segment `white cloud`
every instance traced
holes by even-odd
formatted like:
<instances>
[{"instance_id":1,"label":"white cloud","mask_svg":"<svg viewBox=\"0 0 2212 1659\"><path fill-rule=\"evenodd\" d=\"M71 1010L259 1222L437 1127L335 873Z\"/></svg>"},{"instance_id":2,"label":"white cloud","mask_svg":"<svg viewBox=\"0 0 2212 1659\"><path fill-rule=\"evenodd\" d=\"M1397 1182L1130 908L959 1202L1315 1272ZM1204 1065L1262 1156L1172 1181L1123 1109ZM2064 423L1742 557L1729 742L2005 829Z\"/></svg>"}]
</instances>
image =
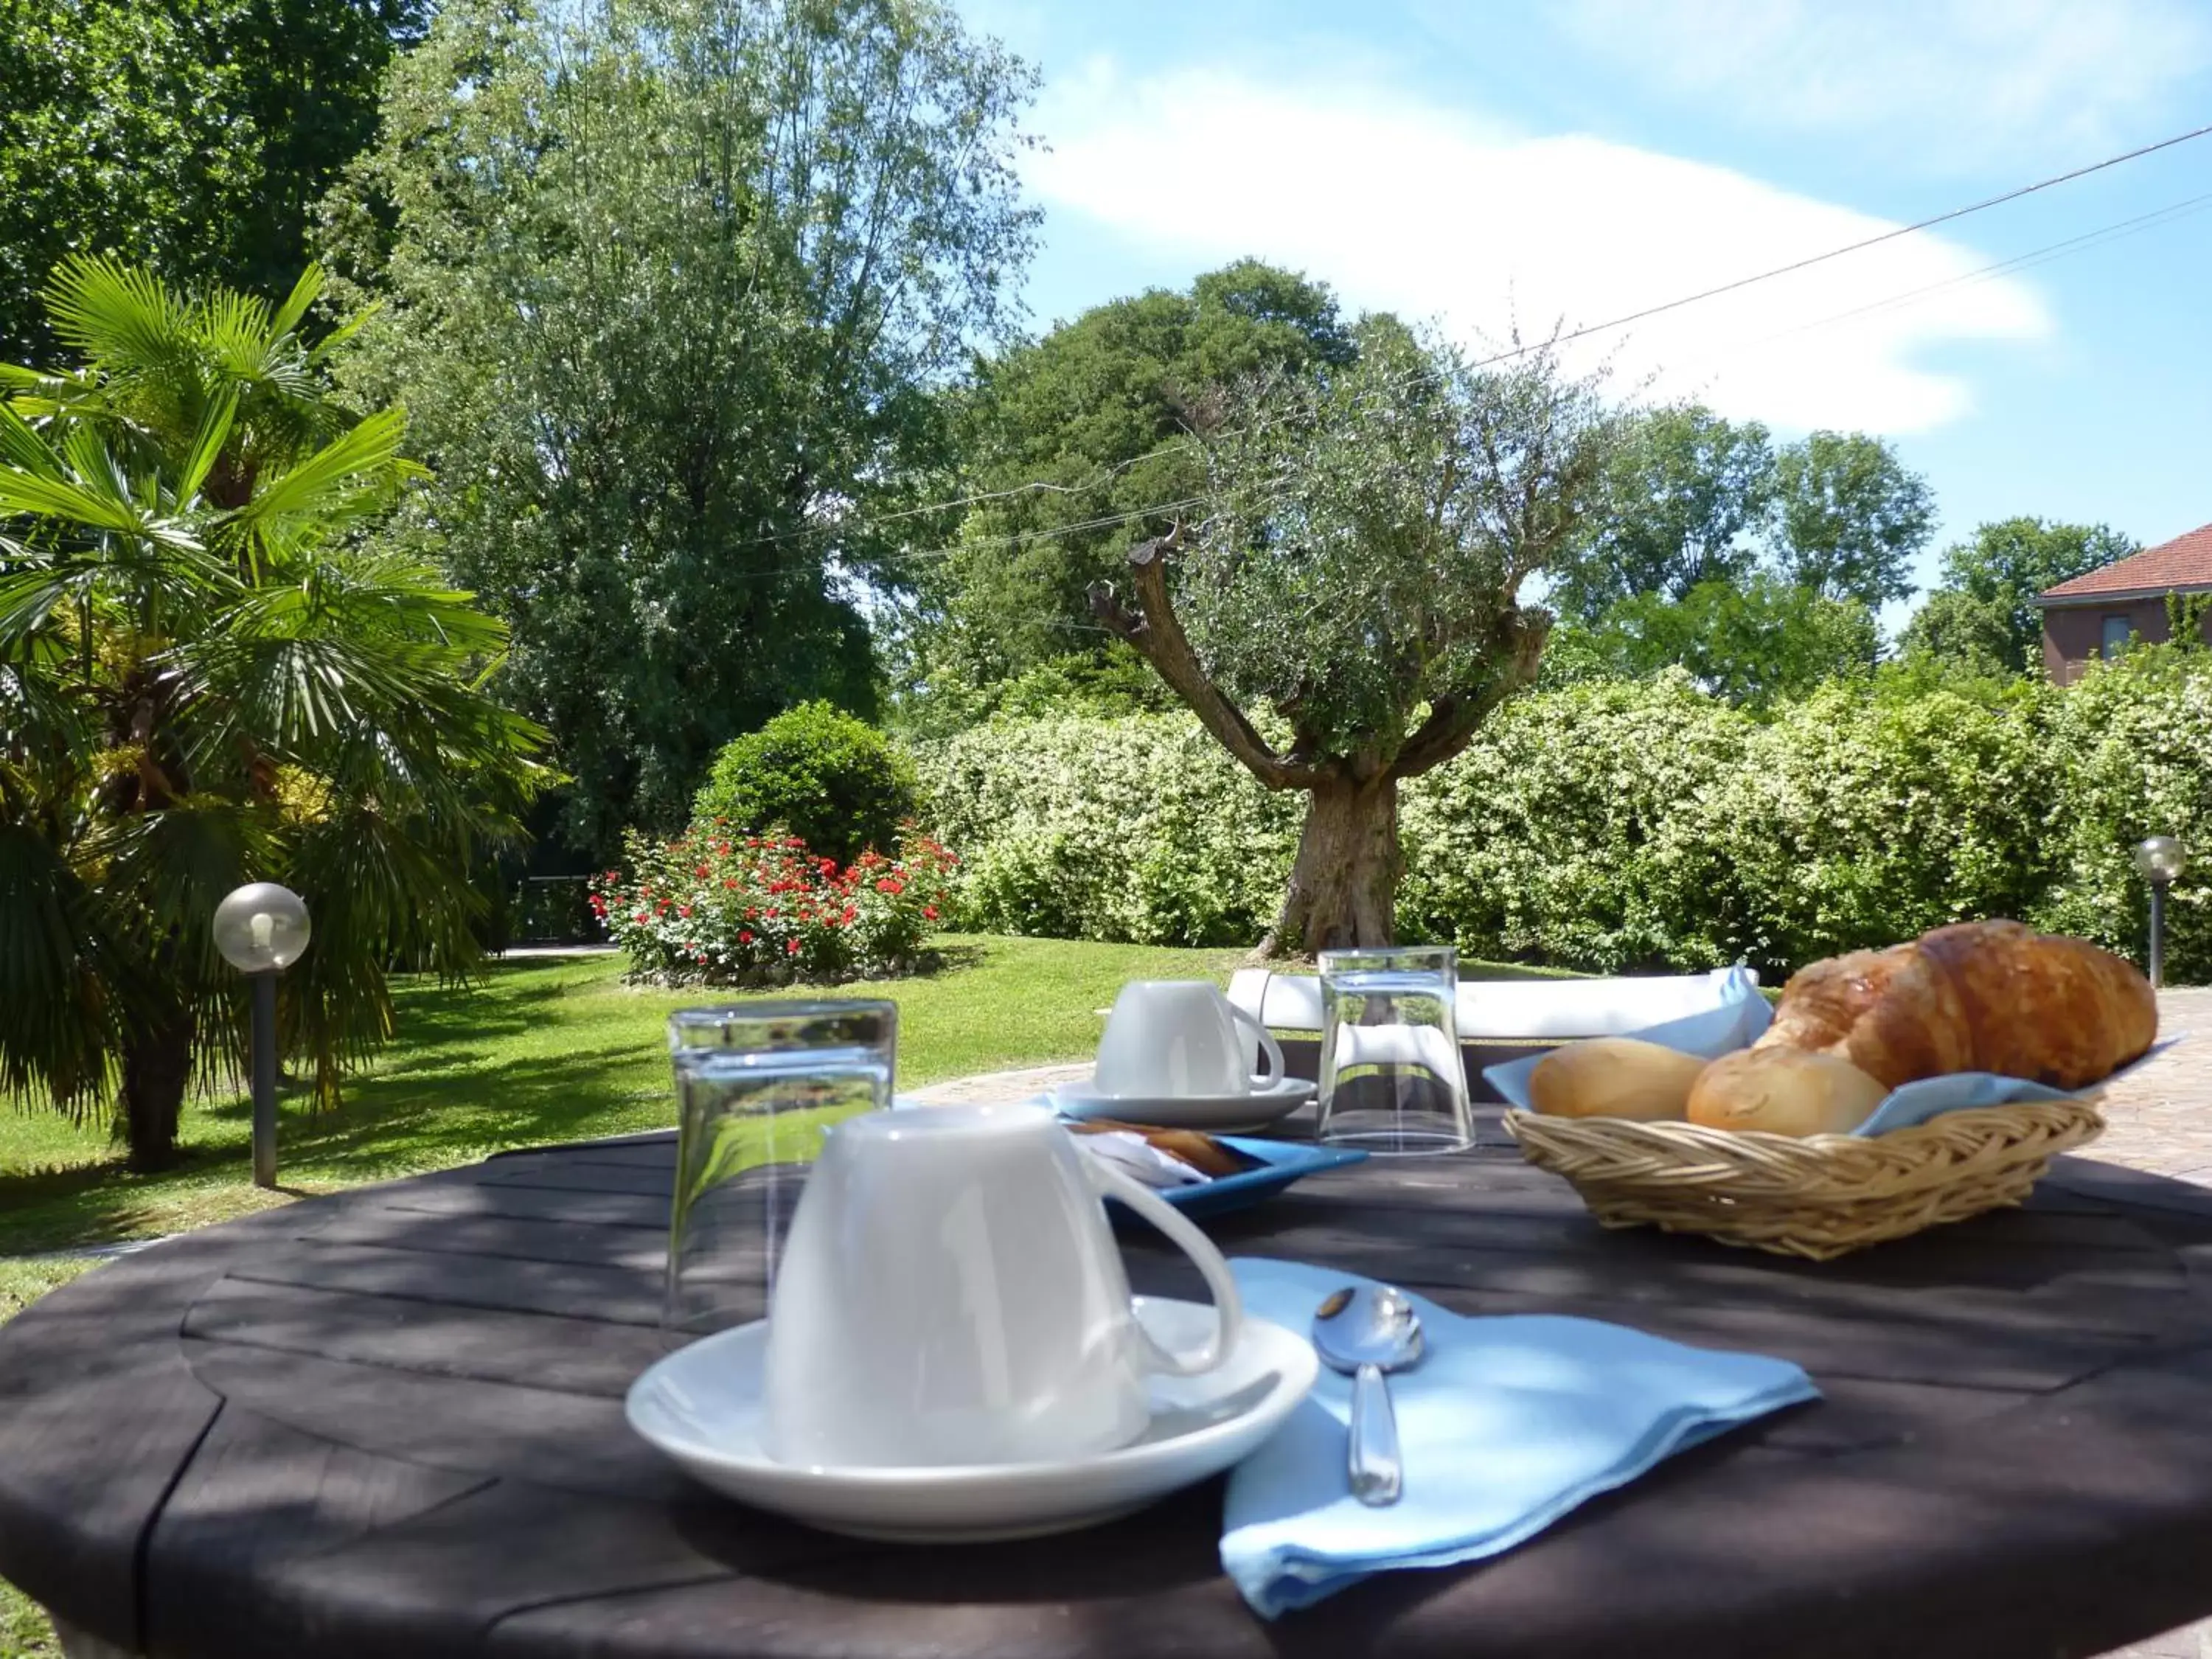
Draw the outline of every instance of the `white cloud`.
<instances>
[{"instance_id":1,"label":"white cloud","mask_svg":"<svg viewBox=\"0 0 2212 1659\"><path fill-rule=\"evenodd\" d=\"M1103 62L1050 89L1040 124L1054 147L1033 161L1029 182L1056 214L1080 214L1150 251L1200 269L1251 253L1330 281L1352 305L1436 322L1476 347L1508 334L1590 325L1876 234L1891 226L1854 210L1790 193L1730 170L1582 137L1528 137L1387 90L1265 87L1232 74L1182 71L1133 80ZM1932 428L1966 410L1970 389L1959 375L1928 366L1921 354L1948 341L2031 337L2049 331L2049 318L2033 290L2011 278L1971 282L1827 326L1801 326L1928 285L1954 283L1988 260L1954 241L1923 233L1641 323L1589 343L1586 362L1607 356L1629 385L1651 375L1656 396L1698 395L1724 412L1798 428L1826 425L1898 432Z\"/></svg>"},{"instance_id":2,"label":"white cloud","mask_svg":"<svg viewBox=\"0 0 2212 1659\"><path fill-rule=\"evenodd\" d=\"M1575 0L1549 12L1580 45L1722 118L1793 131L1849 130L1879 147L1886 160L1943 173L2017 166L2023 156L2089 159L2160 136L2182 106L2187 82L2212 65L2212 15L2196 0Z\"/></svg>"}]
</instances>

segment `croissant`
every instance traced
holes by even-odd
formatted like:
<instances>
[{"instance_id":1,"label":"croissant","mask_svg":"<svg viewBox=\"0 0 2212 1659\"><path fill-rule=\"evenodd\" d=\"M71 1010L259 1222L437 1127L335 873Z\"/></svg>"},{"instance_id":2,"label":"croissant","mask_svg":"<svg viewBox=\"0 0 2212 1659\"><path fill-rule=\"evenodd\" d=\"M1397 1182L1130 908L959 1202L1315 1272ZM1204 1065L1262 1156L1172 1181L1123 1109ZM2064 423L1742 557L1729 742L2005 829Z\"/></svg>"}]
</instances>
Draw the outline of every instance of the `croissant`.
<instances>
[{"instance_id":1,"label":"croissant","mask_svg":"<svg viewBox=\"0 0 2212 1659\"><path fill-rule=\"evenodd\" d=\"M1893 1088L1918 1079L1958 1072L1988 1072L2073 1090L2099 1080L2147 1050L2156 1035L2155 997L2146 978L2125 960L2079 939L2041 934L2015 921L1993 921L1939 927L1911 944L1847 954L1808 965L1787 981L1771 1026L1755 1045L1835 1054Z\"/></svg>"}]
</instances>

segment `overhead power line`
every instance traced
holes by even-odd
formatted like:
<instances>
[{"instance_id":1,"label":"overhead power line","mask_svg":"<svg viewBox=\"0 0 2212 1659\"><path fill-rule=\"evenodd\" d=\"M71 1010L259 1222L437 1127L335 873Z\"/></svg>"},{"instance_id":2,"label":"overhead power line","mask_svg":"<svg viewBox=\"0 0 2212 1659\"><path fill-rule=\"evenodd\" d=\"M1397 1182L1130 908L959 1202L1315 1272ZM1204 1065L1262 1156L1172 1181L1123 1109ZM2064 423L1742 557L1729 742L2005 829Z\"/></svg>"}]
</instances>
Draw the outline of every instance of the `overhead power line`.
<instances>
[{"instance_id":1,"label":"overhead power line","mask_svg":"<svg viewBox=\"0 0 2212 1659\"><path fill-rule=\"evenodd\" d=\"M2212 134L2211 123L1835 248L1478 360L1473 368L1494 366L1734 292L1966 217ZM2212 197L2197 197L1858 307L1762 337L1754 344L1817 328L1912 300L1936 290L2021 268L2193 211ZM1137 465L1170 452L1190 440L1178 437L1130 459L1103 469L1097 477L1074 485L1060 485L1042 481L901 510L857 521L832 521L747 539L732 546L757 545L852 532L963 507L1038 494L1084 495ZM1063 526L980 539L971 546L1017 548L1027 543L1109 527L1202 504L1210 498L1199 496L1152 505ZM810 568L811 562L736 574L725 580L760 580ZM938 562L960 550L946 547L898 556L900 564Z\"/></svg>"},{"instance_id":2,"label":"overhead power line","mask_svg":"<svg viewBox=\"0 0 2212 1659\"><path fill-rule=\"evenodd\" d=\"M2014 271L2035 267L2160 226L2212 206L2212 191L2172 202L2163 207L2047 244L1945 279L1767 334L1743 343L1755 345L1817 330L1836 323L1903 306L1933 294L1984 281Z\"/></svg>"},{"instance_id":3,"label":"overhead power line","mask_svg":"<svg viewBox=\"0 0 2212 1659\"><path fill-rule=\"evenodd\" d=\"M1480 361L1474 367L1485 367L1613 330L1836 259L1857 252L1935 228L2211 134L2210 124L2004 192L1805 258L1556 336L1536 344L1521 346Z\"/></svg>"}]
</instances>

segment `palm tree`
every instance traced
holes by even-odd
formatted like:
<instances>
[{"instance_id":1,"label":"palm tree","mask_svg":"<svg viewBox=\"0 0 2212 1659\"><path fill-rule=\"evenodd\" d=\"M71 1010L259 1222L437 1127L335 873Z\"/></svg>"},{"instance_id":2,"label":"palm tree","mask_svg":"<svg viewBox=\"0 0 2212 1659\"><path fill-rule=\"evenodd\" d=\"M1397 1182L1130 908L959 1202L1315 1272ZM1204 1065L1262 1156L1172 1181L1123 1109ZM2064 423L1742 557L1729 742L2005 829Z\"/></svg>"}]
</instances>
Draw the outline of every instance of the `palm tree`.
<instances>
[{"instance_id":1,"label":"palm tree","mask_svg":"<svg viewBox=\"0 0 2212 1659\"><path fill-rule=\"evenodd\" d=\"M64 266L46 296L54 334L84 361L70 371L0 368L0 1092L82 1114L112 1100L135 1168L173 1162L182 1098L193 1082L238 1075L243 988L215 954L208 926L216 901L244 879L280 879L301 891L315 915L315 944L283 983L280 1038L329 1102L343 1074L391 1033L387 971L395 963L462 973L477 958L470 924L482 906L468 882L488 848L518 833L520 811L543 780L540 731L484 694L506 635L428 567L361 534L420 471L399 455L405 416L397 409L355 418L329 396L325 358L345 329L311 348L300 333L322 281L311 267L281 306L227 290L187 298L141 270L82 258Z\"/></svg>"}]
</instances>

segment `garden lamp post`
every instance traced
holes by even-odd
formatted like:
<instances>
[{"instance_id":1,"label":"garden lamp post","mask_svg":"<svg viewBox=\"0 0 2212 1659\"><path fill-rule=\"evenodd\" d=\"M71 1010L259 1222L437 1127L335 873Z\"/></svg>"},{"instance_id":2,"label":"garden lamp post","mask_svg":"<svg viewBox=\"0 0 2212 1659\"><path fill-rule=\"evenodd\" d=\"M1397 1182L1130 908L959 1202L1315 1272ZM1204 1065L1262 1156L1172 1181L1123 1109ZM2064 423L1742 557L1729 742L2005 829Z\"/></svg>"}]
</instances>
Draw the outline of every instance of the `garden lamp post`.
<instances>
[{"instance_id":1,"label":"garden lamp post","mask_svg":"<svg viewBox=\"0 0 2212 1659\"><path fill-rule=\"evenodd\" d=\"M2150 884L2150 901L2148 955L2148 978L2154 988L2162 985L2165 902L2169 884L2181 874L2186 861L2185 849L2180 841L2172 836L2154 836L2140 842L2133 853L2136 863Z\"/></svg>"},{"instance_id":2,"label":"garden lamp post","mask_svg":"<svg viewBox=\"0 0 2212 1659\"><path fill-rule=\"evenodd\" d=\"M276 981L277 974L297 960L309 944L311 931L307 909L300 896L279 884L258 882L234 890L218 904L213 921L214 940L222 957L252 980L253 991L252 1035L252 1164L255 1185L273 1188L276 1180Z\"/></svg>"}]
</instances>

